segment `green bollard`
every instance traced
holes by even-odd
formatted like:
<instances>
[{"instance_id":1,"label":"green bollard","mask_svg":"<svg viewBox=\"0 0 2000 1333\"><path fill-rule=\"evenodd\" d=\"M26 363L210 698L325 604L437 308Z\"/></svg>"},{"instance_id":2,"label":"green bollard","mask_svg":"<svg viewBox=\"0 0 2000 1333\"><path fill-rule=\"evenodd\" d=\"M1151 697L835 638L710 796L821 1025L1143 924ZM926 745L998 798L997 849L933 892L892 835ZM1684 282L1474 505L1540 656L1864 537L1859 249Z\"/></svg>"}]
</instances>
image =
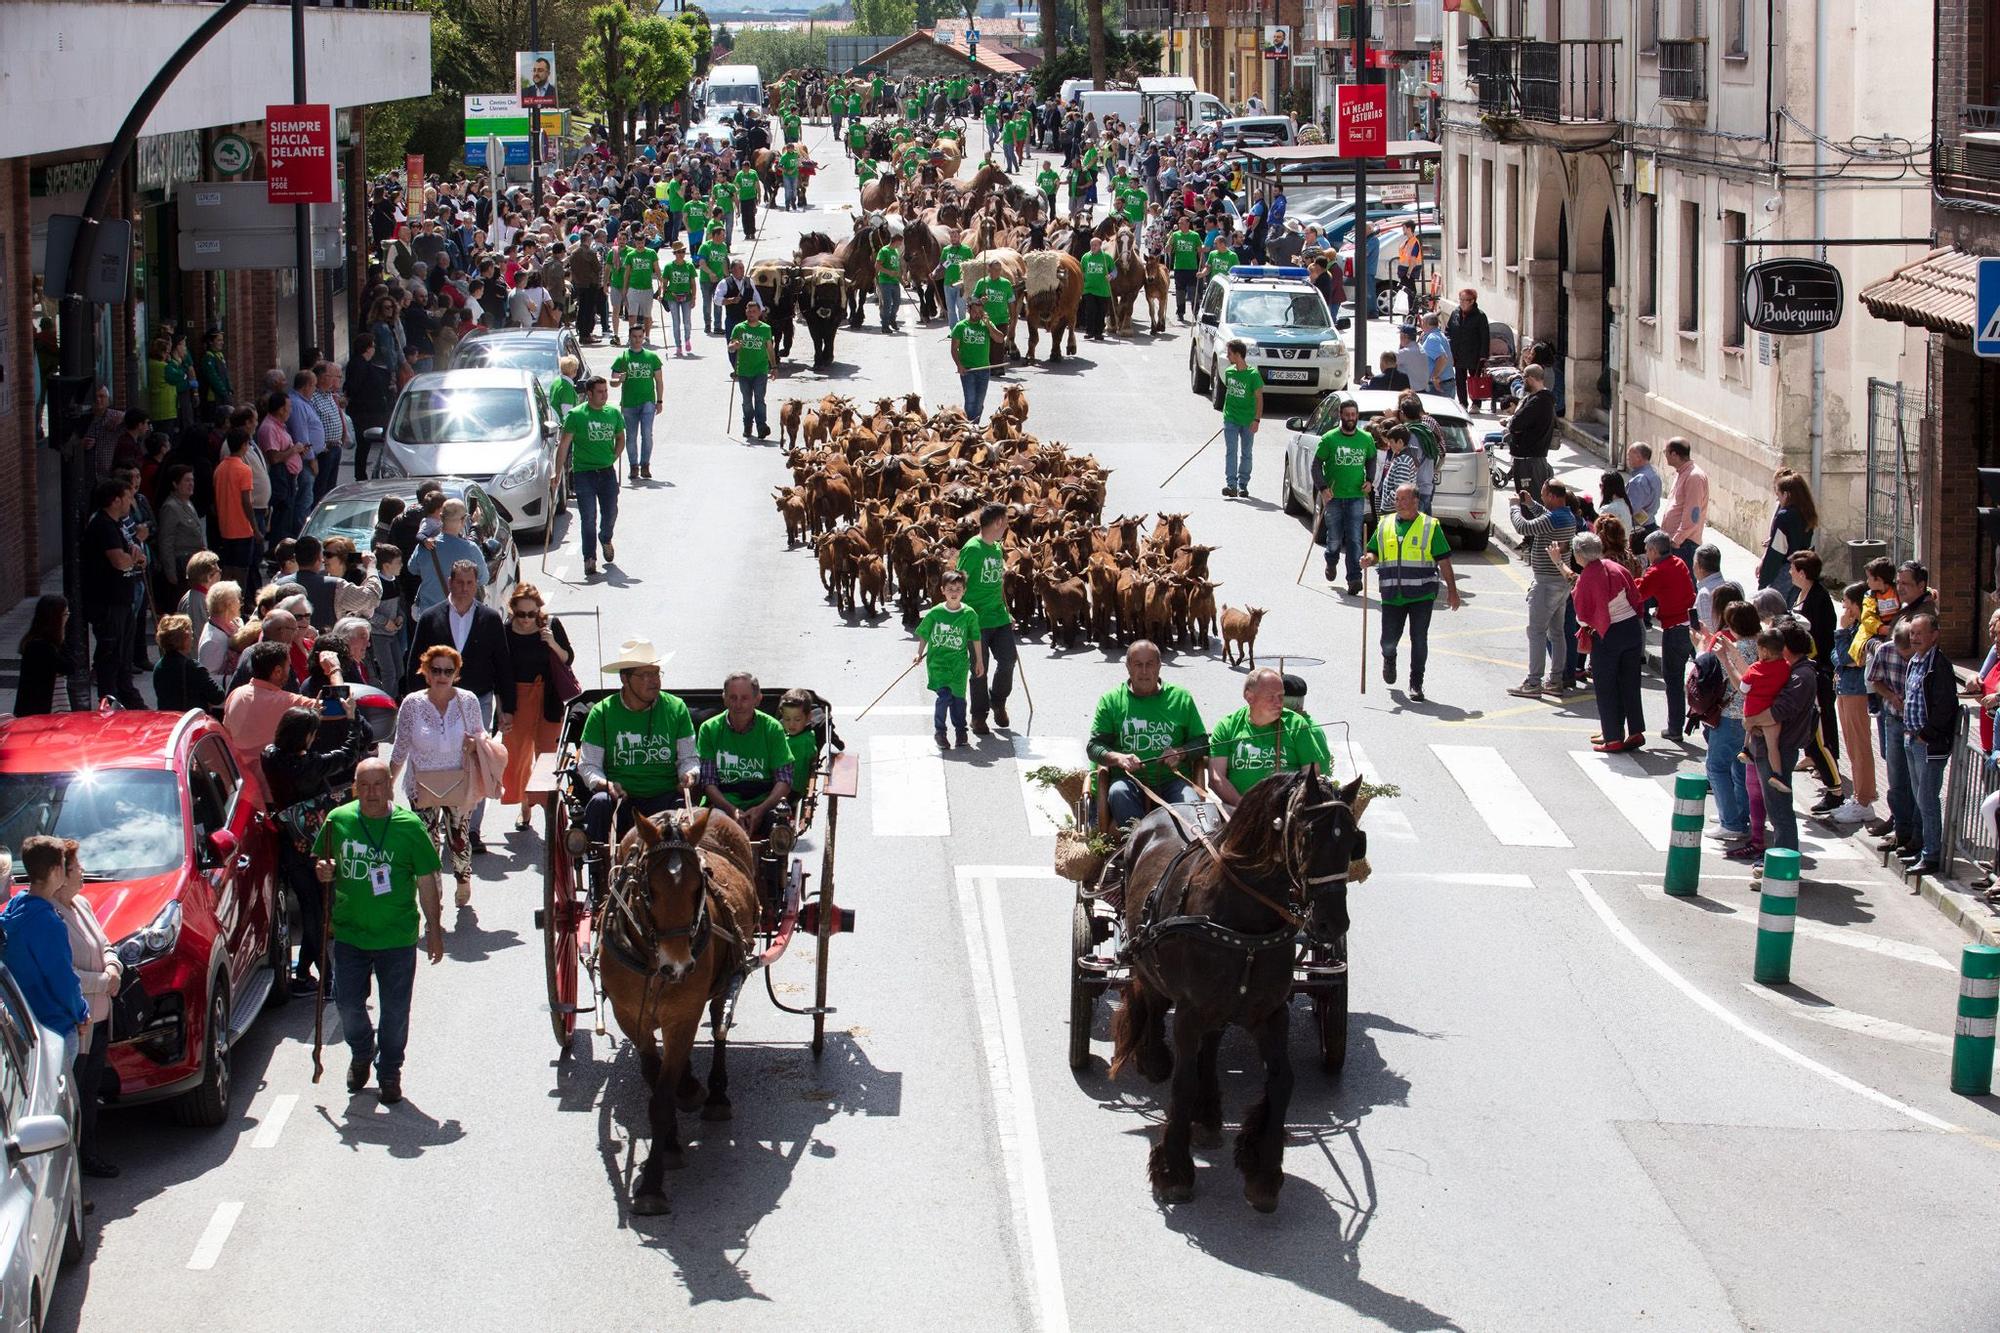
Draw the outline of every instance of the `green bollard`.
<instances>
[{"instance_id":1,"label":"green bollard","mask_svg":"<svg viewBox=\"0 0 2000 1333\"><path fill-rule=\"evenodd\" d=\"M1709 784L1705 775L1684 774L1676 777L1664 890L1670 896L1687 897L1696 895L1699 890L1701 841Z\"/></svg>"},{"instance_id":2,"label":"green bollard","mask_svg":"<svg viewBox=\"0 0 2000 1333\"><path fill-rule=\"evenodd\" d=\"M1764 857L1756 949L1753 976L1757 983L1768 985L1788 984L1798 895L1799 853L1790 849L1771 848Z\"/></svg>"},{"instance_id":3,"label":"green bollard","mask_svg":"<svg viewBox=\"0 0 2000 1333\"><path fill-rule=\"evenodd\" d=\"M1968 944L1962 952L1961 977L1950 1084L1952 1093L1982 1097L1991 1093L1994 1063L1996 1014L2000 1014L2000 948L1984 944Z\"/></svg>"}]
</instances>

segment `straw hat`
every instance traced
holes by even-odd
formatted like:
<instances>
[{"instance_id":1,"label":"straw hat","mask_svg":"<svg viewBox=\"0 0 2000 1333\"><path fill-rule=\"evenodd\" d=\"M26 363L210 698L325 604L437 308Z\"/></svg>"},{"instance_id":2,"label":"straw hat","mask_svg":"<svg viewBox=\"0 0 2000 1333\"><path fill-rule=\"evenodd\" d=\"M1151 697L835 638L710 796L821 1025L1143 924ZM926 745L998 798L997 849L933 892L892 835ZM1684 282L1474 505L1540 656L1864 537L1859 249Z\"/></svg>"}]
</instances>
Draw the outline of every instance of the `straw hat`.
<instances>
[{"instance_id":1,"label":"straw hat","mask_svg":"<svg viewBox=\"0 0 2000 1333\"><path fill-rule=\"evenodd\" d=\"M650 639L639 637L626 639L620 647L618 658L603 665L601 671L606 674L631 669L662 666L663 659Z\"/></svg>"}]
</instances>

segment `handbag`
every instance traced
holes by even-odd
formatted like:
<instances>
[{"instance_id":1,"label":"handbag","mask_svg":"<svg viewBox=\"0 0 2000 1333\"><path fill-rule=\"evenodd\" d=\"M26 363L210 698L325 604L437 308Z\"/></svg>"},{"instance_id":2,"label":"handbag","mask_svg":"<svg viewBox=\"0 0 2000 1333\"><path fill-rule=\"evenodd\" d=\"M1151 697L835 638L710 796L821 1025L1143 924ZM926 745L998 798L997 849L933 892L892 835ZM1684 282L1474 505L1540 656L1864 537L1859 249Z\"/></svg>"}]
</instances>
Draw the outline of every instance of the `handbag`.
<instances>
[{"instance_id":1,"label":"handbag","mask_svg":"<svg viewBox=\"0 0 2000 1333\"><path fill-rule=\"evenodd\" d=\"M1492 374L1480 371L1469 375L1467 382L1467 396L1472 399L1483 401L1492 399L1494 395L1494 382Z\"/></svg>"},{"instance_id":2,"label":"handbag","mask_svg":"<svg viewBox=\"0 0 2000 1333\"><path fill-rule=\"evenodd\" d=\"M582 693L579 680L558 649L550 648L549 655L548 684L558 702L565 704Z\"/></svg>"},{"instance_id":3,"label":"handbag","mask_svg":"<svg viewBox=\"0 0 2000 1333\"><path fill-rule=\"evenodd\" d=\"M413 774L414 791L413 808L420 810L443 808L464 808L470 804L471 786L467 770L462 766L453 769L416 770Z\"/></svg>"}]
</instances>

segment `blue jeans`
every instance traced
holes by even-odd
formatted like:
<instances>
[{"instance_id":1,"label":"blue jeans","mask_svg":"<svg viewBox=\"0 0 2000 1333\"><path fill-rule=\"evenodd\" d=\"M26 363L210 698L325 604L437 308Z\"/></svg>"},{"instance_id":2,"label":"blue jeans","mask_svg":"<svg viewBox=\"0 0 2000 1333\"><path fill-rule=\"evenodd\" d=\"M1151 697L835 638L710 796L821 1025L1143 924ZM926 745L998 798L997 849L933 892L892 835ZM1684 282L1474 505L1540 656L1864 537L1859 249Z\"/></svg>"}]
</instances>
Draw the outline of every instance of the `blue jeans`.
<instances>
[{"instance_id":1,"label":"blue jeans","mask_svg":"<svg viewBox=\"0 0 2000 1333\"><path fill-rule=\"evenodd\" d=\"M1149 800L1130 776L1118 776L1109 783L1103 795L1113 827L1121 827L1144 816L1152 807ZM1193 802L1198 798L1192 786L1179 776L1169 775L1155 790L1160 797L1171 803Z\"/></svg>"},{"instance_id":2,"label":"blue jeans","mask_svg":"<svg viewBox=\"0 0 2000 1333\"><path fill-rule=\"evenodd\" d=\"M1950 755L1931 755L1927 743L1919 736L1906 736L1906 764L1910 785L1921 822L1922 855L1926 862L1938 862L1942 859L1943 819L1941 794Z\"/></svg>"},{"instance_id":3,"label":"blue jeans","mask_svg":"<svg viewBox=\"0 0 2000 1333\"><path fill-rule=\"evenodd\" d=\"M877 288L882 329L887 332L895 321L900 308L901 288L899 283L885 281L877 283Z\"/></svg>"},{"instance_id":4,"label":"blue jeans","mask_svg":"<svg viewBox=\"0 0 2000 1333\"><path fill-rule=\"evenodd\" d=\"M1894 826L1894 835L1901 844L1914 844L1919 840L1922 832L1921 818L1913 786L1901 717L1885 706L1877 716L1878 742L1885 763L1889 812Z\"/></svg>"},{"instance_id":5,"label":"blue jeans","mask_svg":"<svg viewBox=\"0 0 2000 1333\"><path fill-rule=\"evenodd\" d=\"M713 300L717 282L704 274L698 275L704 331L706 335L716 331L716 316L714 311Z\"/></svg>"},{"instance_id":6,"label":"blue jeans","mask_svg":"<svg viewBox=\"0 0 2000 1333\"><path fill-rule=\"evenodd\" d=\"M665 303L670 319L670 335L673 341L672 345L677 348L687 345L691 342L691 321L690 302L685 299L668 301Z\"/></svg>"},{"instance_id":7,"label":"blue jeans","mask_svg":"<svg viewBox=\"0 0 2000 1333\"><path fill-rule=\"evenodd\" d=\"M941 735L945 732L948 717L958 736L964 736L967 729L967 702L965 696L944 688L935 690L934 719L934 730Z\"/></svg>"},{"instance_id":8,"label":"blue jeans","mask_svg":"<svg viewBox=\"0 0 2000 1333\"><path fill-rule=\"evenodd\" d=\"M798 198L799 179L796 173L783 175L783 182L785 206L788 210L795 210L799 207Z\"/></svg>"},{"instance_id":9,"label":"blue jeans","mask_svg":"<svg viewBox=\"0 0 2000 1333\"><path fill-rule=\"evenodd\" d=\"M966 318L967 311L965 291L963 285L946 282L942 286L944 306L947 322L953 325Z\"/></svg>"},{"instance_id":10,"label":"blue jeans","mask_svg":"<svg viewBox=\"0 0 2000 1333\"><path fill-rule=\"evenodd\" d=\"M738 376L742 395L744 434L749 436L754 425L759 434L768 433L769 429L766 418L766 392L768 384L768 375Z\"/></svg>"},{"instance_id":11,"label":"blue jeans","mask_svg":"<svg viewBox=\"0 0 2000 1333\"><path fill-rule=\"evenodd\" d=\"M1336 557L1345 549L1346 582L1351 585L1358 585L1363 581L1359 561L1363 550L1366 503L1364 498L1344 499L1335 498L1328 501L1323 524L1323 535L1329 579L1334 571Z\"/></svg>"},{"instance_id":12,"label":"blue jeans","mask_svg":"<svg viewBox=\"0 0 2000 1333\"><path fill-rule=\"evenodd\" d=\"M1018 164L1015 141L1010 138L1003 138L1002 143L1004 169L1009 173L1016 171Z\"/></svg>"},{"instance_id":13,"label":"blue jeans","mask_svg":"<svg viewBox=\"0 0 2000 1333\"><path fill-rule=\"evenodd\" d=\"M582 533L583 554L586 561L595 563L600 532L600 510L602 515L601 537L606 542L612 542L618 511L619 484L616 466L572 473Z\"/></svg>"},{"instance_id":14,"label":"blue jeans","mask_svg":"<svg viewBox=\"0 0 2000 1333\"><path fill-rule=\"evenodd\" d=\"M414 946L377 950L363 949L336 939L332 944L334 997L352 1060L364 1064L373 1061L381 1079L400 1074L407 1042L417 951ZM371 1025L368 1008L372 981L377 994L379 1022Z\"/></svg>"},{"instance_id":15,"label":"blue jeans","mask_svg":"<svg viewBox=\"0 0 2000 1333\"><path fill-rule=\"evenodd\" d=\"M1749 811L1745 769L1739 757L1744 745L1745 727L1742 718L1725 716L1715 725L1706 729L1706 748L1705 767L1716 806L1716 818L1722 829L1733 833L1749 832Z\"/></svg>"},{"instance_id":16,"label":"blue jeans","mask_svg":"<svg viewBox=\"0 0 2000 1333\"><path fill-rule=\"evenodd\" d=\"M653 430L658 404L650 402L622 408L627 439L627 457L628 474L636 477L638 467L649 466L653 447Z\"/></svg>"},{"instance_id":17,"label":"blue jeans","mask_svg":"<svg viewBox=\"0 0 2000 1333\"><path fill-rule=\"evenodd\" d=\"M1246 492L1251 472L1254 443L1254 432L1251 425L1224 422L1222 433L1225 449L1225 487Z\"/></svg>"},{"instance_id":18,"label":"blue jeans","mask_svg":"<svg viewBox=\"0 0 2000 1333\"><path fill-rule=\"evenodd\" d=\"M313 504L317 505L340 481L340 470L344 451L339 445L328 444L317 460L317 473L313 480Z\"/></svg>"},{"instance_id":19,"label":"blue jeans","mask_svg":"<svg viewBox=\"0 0 2000 1333\"><path fill-rule=\"evenodd\" d=\"M296 537L298 530L292 523L298 482L279 464L268 468L271 487L267 539L271 546L288 537ZM301 473L302 477L309 483L312 478Z\"/></svg>"},{"instance_id":20,"label":"blue jeans","mask_svg":"<svg viewBox=\"0 0 2000 1333\"><path fill-rule=\"evenodd\" d=\"M965 414L970 421L977 423L983 415L983 406L990 379L990 368L967 369L960 372Z\"/></svg>"}]
</instances>

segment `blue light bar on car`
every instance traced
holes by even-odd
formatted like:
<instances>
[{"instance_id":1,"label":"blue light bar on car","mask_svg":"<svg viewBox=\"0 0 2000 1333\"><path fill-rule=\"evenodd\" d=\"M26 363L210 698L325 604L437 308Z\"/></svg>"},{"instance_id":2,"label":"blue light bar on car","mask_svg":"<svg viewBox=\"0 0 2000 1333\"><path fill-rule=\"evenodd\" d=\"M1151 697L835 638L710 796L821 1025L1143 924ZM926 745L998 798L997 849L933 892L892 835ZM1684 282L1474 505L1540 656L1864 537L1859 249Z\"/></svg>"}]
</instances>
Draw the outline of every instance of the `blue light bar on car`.
<instances>
[{"instance_id":1,"label":"blue light bar on car","mask_svg":"<svg viewBox=\"0 0 2000 1333\"><path fill-rule=\"evenodd\" d=\"M1231 270L1232 276L1240 278L1270 278L1305 279L1309 276L1306 268L1291 266L1251 266L1239 265Z\"/></svg>"}]
</instances>

